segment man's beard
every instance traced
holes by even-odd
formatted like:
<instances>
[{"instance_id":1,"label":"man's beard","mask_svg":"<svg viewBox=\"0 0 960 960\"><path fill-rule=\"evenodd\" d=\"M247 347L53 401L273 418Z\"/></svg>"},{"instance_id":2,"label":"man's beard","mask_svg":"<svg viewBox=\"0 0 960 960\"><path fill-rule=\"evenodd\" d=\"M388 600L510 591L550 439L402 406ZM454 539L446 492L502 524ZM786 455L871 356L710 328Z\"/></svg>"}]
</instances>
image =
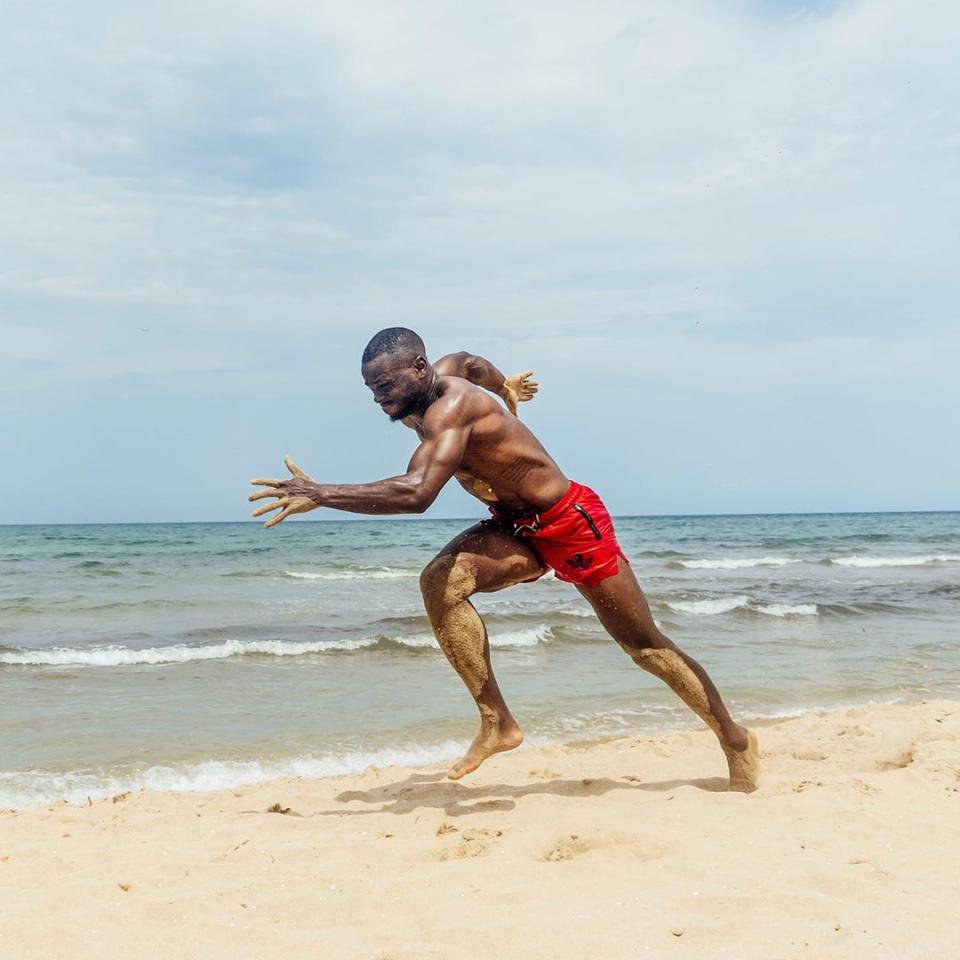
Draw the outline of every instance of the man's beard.
<instances>
[{"instance_id":1,"label":"man's beard","mask_svg":"<svg viewBox=\"0 0 960 960\"><path fill-rule=\"evenodd\" d=\"M390 422L398 422L414 414L422 412L422 402L420 397L409 397L404 402L404 404L400 411L389 416Z\"/></svg>"}]
</instances>

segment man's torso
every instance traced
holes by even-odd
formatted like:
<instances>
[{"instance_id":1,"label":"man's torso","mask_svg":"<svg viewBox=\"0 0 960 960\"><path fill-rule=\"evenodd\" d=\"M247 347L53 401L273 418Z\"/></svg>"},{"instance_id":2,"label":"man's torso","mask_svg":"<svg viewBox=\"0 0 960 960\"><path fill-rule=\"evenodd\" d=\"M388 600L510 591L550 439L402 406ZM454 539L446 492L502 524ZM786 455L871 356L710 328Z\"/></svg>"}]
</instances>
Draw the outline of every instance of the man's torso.
<instances>
[{"instance_id":1,"label":"man's torso","mask_svg":"<svg viewBox=\"0 0 960 960\"><path fill-rule=\"evenodd\" d=\"M438 400L447 400L452 416L469 425L470 430L465 450L455 477L466 491L486 504L496 504L499 510L519 513L546 509L562 497L570 482L529 429L518 419L506 411L490 394L460 378L442 376ZM423 417L410 417L403 421L421 437L425 437L423 421L429 413L429 408Z\"/></svg>"}]
</instances>

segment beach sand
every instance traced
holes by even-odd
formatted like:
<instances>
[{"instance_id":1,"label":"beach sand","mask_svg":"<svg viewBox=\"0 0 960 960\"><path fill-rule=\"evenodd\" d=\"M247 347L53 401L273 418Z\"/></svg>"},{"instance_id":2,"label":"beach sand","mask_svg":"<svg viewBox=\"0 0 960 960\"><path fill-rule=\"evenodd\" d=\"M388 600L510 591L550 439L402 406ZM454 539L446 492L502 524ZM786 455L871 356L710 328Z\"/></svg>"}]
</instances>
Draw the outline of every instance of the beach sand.
<instances>
[{"instance_id":1,"label":"beach sand","mask_svg":"<svg viewBox=\"0 0 960 960\"><path fill-rule=\"evenodd\" d=\"M760 736L763 781L755 794L724 793L726 764L714 737L706 730L514 751L494 758L469 778L453 784L437 769L384 768L330 780L273 782L217 794L136 793L83 806L0 813L0 954L3 960L156 957L402 960L617 958L941 958L954 955L960 879L960 701L929 701L822 712L755 728Z\"/></svg>"}]
</instances>

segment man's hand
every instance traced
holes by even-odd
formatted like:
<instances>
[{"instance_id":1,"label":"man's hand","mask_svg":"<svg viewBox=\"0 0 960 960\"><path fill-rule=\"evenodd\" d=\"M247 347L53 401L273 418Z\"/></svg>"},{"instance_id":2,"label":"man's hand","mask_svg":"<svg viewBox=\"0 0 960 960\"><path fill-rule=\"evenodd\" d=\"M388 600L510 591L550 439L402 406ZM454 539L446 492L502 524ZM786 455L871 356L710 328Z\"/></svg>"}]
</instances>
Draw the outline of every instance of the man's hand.
<instances>
[{"instance_id":1,"label":"man's hand","mask_svg":"<svg viewBox=\"0 0 960 960\"><path fill-rule=\"evenodd\" d=\"M254 486L262 486L267 488L253 492L247 499L251 502L267 497L277 497L276 502L263 505L253 511L252 516L257 517L277 509L282 509L281 513L267 520L263 525L268 528L274 526L293 514L309 512L321 505L310 495L316 491L317 484L287 456L285 460L285 465L293 476L288 480L278 480L266 478L256 478L250 481Z\"/></svg>"},{"instance_id":2,"label":"man's hand","mask_svg":"<svg viewBox=\"0 0 960 960\"><path fill-rule=\"evenodd\" d=\"M519 402L528 401L538 392L539 382L528 379L533 376L533 371L526 372L505 378L501 395L508 409L516 417Z\"/></svg>"}]
</instances>

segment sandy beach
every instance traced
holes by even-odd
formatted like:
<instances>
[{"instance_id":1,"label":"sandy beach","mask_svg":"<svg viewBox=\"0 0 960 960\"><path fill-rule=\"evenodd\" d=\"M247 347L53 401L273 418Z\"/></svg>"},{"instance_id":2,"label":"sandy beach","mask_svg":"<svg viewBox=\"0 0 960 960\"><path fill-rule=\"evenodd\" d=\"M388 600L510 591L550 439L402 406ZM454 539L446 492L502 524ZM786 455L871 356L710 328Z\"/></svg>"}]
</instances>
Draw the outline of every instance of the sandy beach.
<instances>
[{"instance_id":1,"label":"sandy beach","mask_svg":"<svg viewBox=\"0 0 960 960\"><path fill-rule=\"evenodd\" d=\"M705 957L717 958L946 957L954 940L960 854L960 702L940 700L822 712L759 727L764 775L754 795L727 794L723 755L706 729L652 738L626 738L520 750L496 757L465 782L452 783L437 769L382 768L336 779L276 781L222 794L138 792L78 807L65 805L0 815L0 942L4 960L95 957L368 958L372 960L454 960L458 958Z\"/></svg>"}]
</instances>

